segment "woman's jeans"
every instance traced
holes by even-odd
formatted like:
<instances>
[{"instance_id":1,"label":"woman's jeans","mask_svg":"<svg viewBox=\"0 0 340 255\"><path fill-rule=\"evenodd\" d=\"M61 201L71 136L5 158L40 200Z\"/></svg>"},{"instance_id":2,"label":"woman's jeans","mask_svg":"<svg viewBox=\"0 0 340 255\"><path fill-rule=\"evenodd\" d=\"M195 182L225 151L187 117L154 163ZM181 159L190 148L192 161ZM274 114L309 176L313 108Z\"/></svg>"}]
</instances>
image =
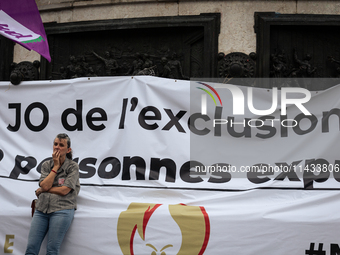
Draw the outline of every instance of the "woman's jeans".
<instances>
[{"instance_id":1,"label":"woman's jeans","mask_svg":"<svg viewBox=\"0 0 340 255\"><path fill-rule=\"evenodd\" d=\"M65 235L69 228L73 219L75 210L73 209L69 209L67 210L62 210L47 214L36 210L33 217L29 234L27 247L25 255L38 255L42 243L47 232L48 232L47 241L47 251L46 255L58 255L59 253L60 247Z\"/></svg>"}]
</instances>

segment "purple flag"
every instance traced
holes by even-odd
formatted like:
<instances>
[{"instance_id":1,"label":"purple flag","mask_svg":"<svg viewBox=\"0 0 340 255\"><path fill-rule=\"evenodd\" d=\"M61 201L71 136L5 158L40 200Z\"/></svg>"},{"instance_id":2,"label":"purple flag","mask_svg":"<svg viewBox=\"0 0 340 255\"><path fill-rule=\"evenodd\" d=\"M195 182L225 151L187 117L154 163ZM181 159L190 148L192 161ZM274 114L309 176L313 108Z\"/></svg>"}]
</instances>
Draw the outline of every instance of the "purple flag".
<instances>
[{"instance_id":1,"label":"purple flag","mask_svg":"<svg viewBox=\"0 0 340 255\"><path fill-rule=\"evenodd\" d=\"M35 0L0 0L0 34L18 43L29 50L34 50L45 58L50 62L51 62L47 38L41 18Z\"/></svg>"}]
</instances>

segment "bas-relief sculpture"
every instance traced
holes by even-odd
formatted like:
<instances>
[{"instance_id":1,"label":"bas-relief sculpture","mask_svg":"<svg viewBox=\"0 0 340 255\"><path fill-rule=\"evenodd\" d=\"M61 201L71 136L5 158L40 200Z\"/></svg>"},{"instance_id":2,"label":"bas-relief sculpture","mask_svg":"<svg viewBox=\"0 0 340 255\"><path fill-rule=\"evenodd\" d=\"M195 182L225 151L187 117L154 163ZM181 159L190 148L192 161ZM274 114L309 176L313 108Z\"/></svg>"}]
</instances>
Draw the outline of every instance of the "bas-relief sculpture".
<instances>
[{"instance_id":1,"label":"bas-relief sculpture","mask_svg":"<svg viewBox=\"0 0 340 255\"><path fill-rule=\"evenodd\" d=\"M192 78L184 74L182 66L182 62L183 56L179 56L175 51L166 55L153 56L136 52L133 56L132 60L120 59L116 60L110 51L105 51L103 56L93 51L91 54L100 61L96 64L90 64L93 62L87 60L91 55L70 56L68 61L65 65L61 67L59 72L53 73L54 79L69 79L81 77L111 76L142 75L148 75L166 78L186 80ZM245 78L254 77L255 71L255 63L256 53L246 54L237 52L228 54L218 53L218 77L232 77L237 78L241 77ZM12 65L11 82L16 85L25 80L39 80L39 74L38 70L40 63L38 60L32 63L24 61L18 64L14 63ZM196 73L200 72L196 70Z\"/></svg>"},{"instance_id":2,"label":"bas-relief sculpture","mask_svg":"<svg viewBox=\"0 0 340 255\"><path fill-rule=\"evenodd\" d=\"M94 65L89 59L91 55L70 56L68 63L60 68L60 72L54 72L54 77L57 79L67 79L81 77L107 76L144 75L149 75L167 78L178 79L189 79L189 76L184 75L181 62L181 56L178 56L176 52L172 52L171 54L162 56L162 55L154 56L144 53L144 54L137 52L131 56L124 58L122 57L115 59L113 54L107 50L103 56L93 51L92 54L100 61Z\"/></svg>"},{"instance_id":3,"label":"bas-relief sculpture","mask_svg":"<svg viewBox=\"0 0 340 255\"><path fill-rule=\"evenodd\" d=\"M182 64L183 56L178 56L176 52L162 56L153 56L136 52L133 56L130 61L122 59L115 59L111 52L106 50L102 56L93 51L92 56L100 61L95 65L89 63L88 59L90 55L70 56L68 63L60 68L60 72L54 73L55 79L69 79L81 77L111 76L142 75L148 75L166 78L187 80L191 78L183 73ZM304 56L294 49L290 58L284 50L279 50L275 53L271 55L270 62L270 77L275 78L307 78L318 77L318 69L312 63L312 54L307 54ZM226 55L220 51L217 60L218 60L217 71L219 78L251 78L255 77L256 69L256 53L247 54L239 52L230 53ZM25 61L18 64L14 63L11 66L11 82L16 85L25 80L38 80L40 61L29 62ZM340 61L329 55L328 62L335 66L336 72L330 78L340 78Z\"/></svg>"},{"instance_id":4,"label":"bas-relief sculpture","mask_svg":"<svg viewBox=\"0 0 340 255\"><path fill-rule=\"evenodd\" d=\"M288 59L286 52L283 50L278 50L275 54L271 54L270 65L271 70L270 73L270 77L279 78L295 77L302 78L307 78L316 77L317 69L316 67L312 65L311 61L312 57L308 52L304 57L300 58L298 56L298 52L293 48L292 57Z\"/></svg>"}]
</instances>

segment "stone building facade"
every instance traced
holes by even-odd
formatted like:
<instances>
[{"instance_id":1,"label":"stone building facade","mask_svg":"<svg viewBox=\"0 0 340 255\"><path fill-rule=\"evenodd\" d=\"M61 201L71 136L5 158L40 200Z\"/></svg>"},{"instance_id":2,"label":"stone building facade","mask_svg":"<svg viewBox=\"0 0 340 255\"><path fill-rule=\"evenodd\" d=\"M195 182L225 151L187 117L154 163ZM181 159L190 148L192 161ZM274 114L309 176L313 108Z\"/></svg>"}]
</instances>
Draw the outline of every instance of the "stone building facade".
<instances>
[{"instance_id":1,"label":"stone building facade","mask_svg":"<svg viewBox=\"0 0 340 255\"><path fill-rule=\"evenodd\" d=\"M86 64L86 75L110 75L136 74L131 69L139 55L143 56L143 62L149 60L149 67L158 65L157 71L150 69L145 74L160 72L165 78L167 66L162 64L162 60L176 66L176 75L168 75L169 78L214 77L284 77L289 76L312 77L338 77L337 62L340 57L337 47L338 41L335 35L340 24L338 17L340 10L340 1L288 0L283 1L247 0L205 1L183 0L72 0L68 1L58 0L36 0L49 40L52 58L52 65L42 60L40 79L77 78L77 69L68 75L65 70L74 61L74 69L78 64L78 73ZM14 46L13 62L18 63L25 61L33 62L40 59L40 55L32 51L28 51L18 45ZM321 37L325 39L320 48L328 47L329 52L314 52L315 44L320 45L316 40ZM113 59L109 65L114 66L111 71L105 66L105 60ZM308 65L310 70L302 74L300 70ZM331 39L333 45L327 45ZM315 27L320 29L313 33ZM307 38L309 46L305 47ZM137 48L136 43L143 45ZM325 29L330 32L323 34ZM158 41L157 35L162 36ZM215 17L208 21L208 17ZM76 51L81 47L83 51ZM66 51L65 56L60 56ZM316 32L317 38L313 37ZM182 42L177 45L178 40ZM307 55L312 59L307 59Z\"/></svg>"}]
</instances>

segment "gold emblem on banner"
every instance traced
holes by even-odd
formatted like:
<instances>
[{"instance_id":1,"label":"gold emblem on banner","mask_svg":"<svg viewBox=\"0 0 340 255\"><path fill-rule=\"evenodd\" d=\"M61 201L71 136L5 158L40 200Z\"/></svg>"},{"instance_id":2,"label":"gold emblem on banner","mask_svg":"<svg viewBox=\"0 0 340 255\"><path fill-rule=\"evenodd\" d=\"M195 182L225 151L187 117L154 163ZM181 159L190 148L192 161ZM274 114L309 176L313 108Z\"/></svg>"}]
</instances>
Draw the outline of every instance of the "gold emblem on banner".
<instances>
[{"instance_id":1,"label":"gold emblem on banner","mask_svg":"<svg viewBox=\"0 0 340 255\"><path fill-rule=\"evenodd\" d=\"M202 255L207 247L210 235L210 224L209 217L204 207L196 206L187 206L183 204L169 205L146 203L131 203L126 211L121 212L118 220L117 229L117 236L120 247L124 255L136 255L140 254L161 255L173 254L182 255Z\"/></svg>"}]
</instances>

